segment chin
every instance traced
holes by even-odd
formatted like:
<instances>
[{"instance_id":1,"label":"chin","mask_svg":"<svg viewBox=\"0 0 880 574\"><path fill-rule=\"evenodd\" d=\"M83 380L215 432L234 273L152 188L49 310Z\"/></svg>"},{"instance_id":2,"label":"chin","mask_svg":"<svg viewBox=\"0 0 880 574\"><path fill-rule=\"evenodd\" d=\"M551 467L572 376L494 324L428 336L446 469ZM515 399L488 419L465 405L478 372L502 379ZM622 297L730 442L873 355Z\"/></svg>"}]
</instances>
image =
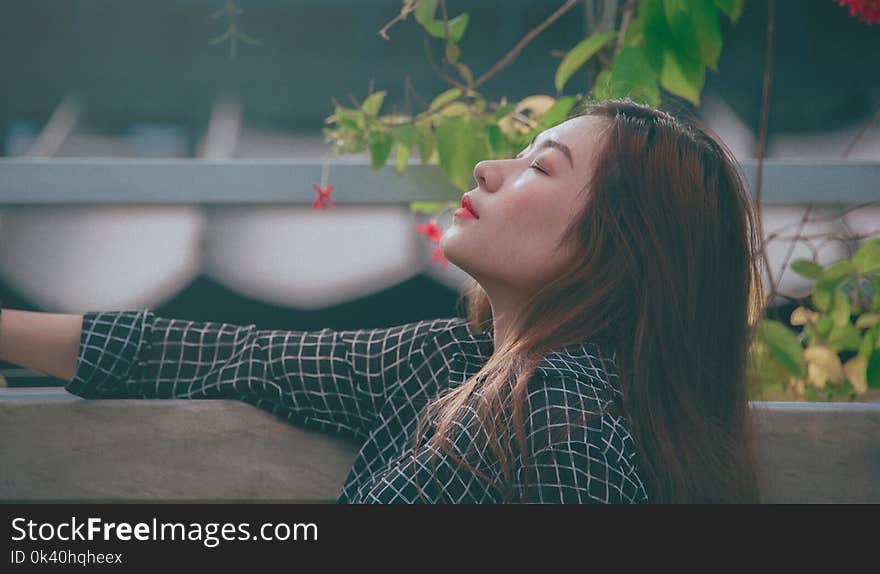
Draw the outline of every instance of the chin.
<instances>
[{"instance_id":1,"label":"chin","mask_svg":"<svg viewBox=\"0 0 880 574\"><path fill-rule=\"evenodd\" d=\"M461 261L462 257L455 245L456 241L447 235L448 231L441 238L439 245L440 249L444 256L450 263L462 268Z\"/></svg>"}]
</instances>

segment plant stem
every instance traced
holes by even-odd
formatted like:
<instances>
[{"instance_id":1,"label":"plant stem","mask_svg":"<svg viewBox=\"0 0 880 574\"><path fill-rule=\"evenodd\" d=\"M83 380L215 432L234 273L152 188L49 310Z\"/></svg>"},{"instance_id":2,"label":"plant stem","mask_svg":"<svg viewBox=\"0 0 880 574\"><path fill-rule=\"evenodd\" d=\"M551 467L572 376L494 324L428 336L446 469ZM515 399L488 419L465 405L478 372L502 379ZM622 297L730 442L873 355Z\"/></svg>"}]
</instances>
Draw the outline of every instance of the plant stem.
<instances>
[{"instance_id":1,"label":"plant stem","mask_svg":"<svg viewBox=\"0 0 880 574\"><path fill-rule=\"evenodd\" d=\"M761 255L765 262L766 269L770 283L770 292L765 301L769 305L776 294L772 269L767 252L767 242L764 237L764 231L762 211L763 169L769 110L770 90L772 74L773 43L775 23L775 0L768 0L768 19L766 39L766 55L763 82L761 114L759 136L758 165L756 203L756 216L761 244Z\"/></svg>"},{"instance_id":2,"label":"plant stem","mask_svg":"<svg viewBox=\"0 0 880 574\"><path fill-rule=\"evenodd\" d=\"M481 85L511 63L525 47L537 36L560 17L577 4L578 0L566 0L566 2L543 22L531 30L503 57L486 72L475 81L470 87L475 89Z\"/></svg>"}]
</instances>

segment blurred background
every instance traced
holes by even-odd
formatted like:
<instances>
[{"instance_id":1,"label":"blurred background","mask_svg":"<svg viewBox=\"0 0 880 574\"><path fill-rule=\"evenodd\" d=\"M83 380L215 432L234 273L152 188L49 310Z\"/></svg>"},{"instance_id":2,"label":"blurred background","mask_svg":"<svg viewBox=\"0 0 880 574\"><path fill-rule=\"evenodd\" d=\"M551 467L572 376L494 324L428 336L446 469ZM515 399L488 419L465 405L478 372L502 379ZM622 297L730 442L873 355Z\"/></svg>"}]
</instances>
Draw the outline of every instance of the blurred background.
<instances>
[{"instance_id":1,"label":"blurred background","mask_svg":"<svg viewBox=\"0 0 880 574\"><path fill-rule=\"evenodd\" d=\"M411 20L394 26L387 41L376 32L400 10L401 0L238 0L232 5L222 0L0 0L0 160L85 158L106 159L298 160L318 166L330 149L320 132L335 100L345 106L364 99L370 86L387 92L384 107L423 109L433 96L448 87L430 67L422 30ZM248 206L248 183L243 183L237 205L36 205L4 199L4 182L0 174L0 299L10 308L78 313L94 309L150 308L162 316L231 322L278 329L371 328L464 313L456 300L470 278L451 263L447 269L430 262L430 245L414 230L417 217L404 205L353 205L315 215L309 205ZM779 0L766 158L772 159L837 160L880 160L880 126L869 125L880 106L880 27L863 25L830 0ZM743 161L756 158L765 52L766 4L747 0L742 18L733 26L723 17L724 44L717 74L708 70L702 105L695 111ZM469 12L471 22L460 44L463 59L479 75L563 2L559 0L448 0L450 13ZM589 28L584 9L559 20L529 45L515 61L483 87L486 97L515 99L537 93L555 94L552 77L561 53L578 42ZM9 386L58 385L58 381L0 364ZM799 220L804 208L793 206L768 209L764 230ZM877 208L852 215L848 224L867 230L879 227ZM230 6L238 7L233 26L257 43L216 39L230 29ZM566 85L567 94L586 90L590 84L582 73ZM832 241L819 258L830 262L845 252ZM138 198L125 196L134 186L121 177L117 194L130 204ZM89 179L70 182L72 203L78 191L88 192ZM795 292L806 285L789 274L780 286Z\"/></svg>"}]
</instances>

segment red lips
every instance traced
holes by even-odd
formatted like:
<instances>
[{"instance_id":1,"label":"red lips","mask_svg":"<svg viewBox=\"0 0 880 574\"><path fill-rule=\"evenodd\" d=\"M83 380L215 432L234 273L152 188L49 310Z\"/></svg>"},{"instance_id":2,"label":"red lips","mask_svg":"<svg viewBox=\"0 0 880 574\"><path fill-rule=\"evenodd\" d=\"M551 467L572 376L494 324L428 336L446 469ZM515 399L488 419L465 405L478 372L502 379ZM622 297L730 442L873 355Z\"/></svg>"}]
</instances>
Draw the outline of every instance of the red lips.
<instances>
[{"instance_id":1,"label":"red lips","mask_svg":"<svg viewBox=\"0 0 880 574\"><path fill-rule=\"evenodd\" d=\"M468 195L462 195L462 200L461 207L466 209L472 213L478 220L480 216L474 208Z\"/></svg>"}]
</instances>

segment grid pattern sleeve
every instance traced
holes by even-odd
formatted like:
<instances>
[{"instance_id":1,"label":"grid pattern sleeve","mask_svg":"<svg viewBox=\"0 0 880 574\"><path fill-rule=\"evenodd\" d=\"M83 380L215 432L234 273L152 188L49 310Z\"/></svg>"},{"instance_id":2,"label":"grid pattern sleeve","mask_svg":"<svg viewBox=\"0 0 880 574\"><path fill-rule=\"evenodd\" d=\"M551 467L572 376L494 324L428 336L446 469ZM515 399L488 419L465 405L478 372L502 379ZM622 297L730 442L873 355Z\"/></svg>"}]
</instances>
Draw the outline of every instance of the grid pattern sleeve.
<instances>
[{"instance_id":1,"label":"grid pattern sleeve","mask_svg":"<svg viewBox=\"0 0 880 574\"><path fill-rule=\"evenodd\" d=\"M528 460L518 465L515 489L521 501L531 503L645 503L648 499L638 473L635 457L636 453L626 420L604 387L583 379L562 375L535 377L529 383L525 429Z\"/></svg>"},{"instance_id":2,"label":"grid pattern sleeve","mask_svg":"<svg viewBox=\"0 0 880 574\"><path fill-rule=\"evenodd\" d=\"M146 398L231 399L242 400L293 422L355 438L366 437L387 394L411 372L410 354L439 329L443 320L425 320L382 329L294 331L258 329L254 326L158 317L150 309L117 311L92 311L84 314L76 373L64 387L71 393L87 398Z\"/></svg>"}]
</instances>

